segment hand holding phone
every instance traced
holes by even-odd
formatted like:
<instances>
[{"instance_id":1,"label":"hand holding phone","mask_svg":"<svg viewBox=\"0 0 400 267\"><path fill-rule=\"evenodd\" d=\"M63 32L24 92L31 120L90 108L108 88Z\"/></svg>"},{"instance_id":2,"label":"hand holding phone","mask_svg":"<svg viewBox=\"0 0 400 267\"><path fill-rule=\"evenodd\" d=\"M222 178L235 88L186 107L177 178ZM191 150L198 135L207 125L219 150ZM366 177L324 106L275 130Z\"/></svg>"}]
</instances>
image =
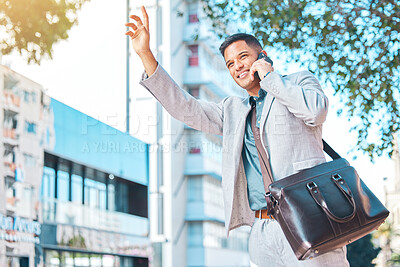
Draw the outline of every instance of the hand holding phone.
<instances>
[{"instance_id":1,"label":"hand holding phone","mask_svg":"<svg viewBox=\"0 0 400 267\"><path fill-rule=\"evenodd\" d=\"M269 58L264 50L263 51L262 50L258 56L257 60L262 59L262 58L272 65L273 67L273 61ZM255 77L256 77L260 80L261 80L258 74L258 72L255 72Z\"/></svg>"}]
</instances>

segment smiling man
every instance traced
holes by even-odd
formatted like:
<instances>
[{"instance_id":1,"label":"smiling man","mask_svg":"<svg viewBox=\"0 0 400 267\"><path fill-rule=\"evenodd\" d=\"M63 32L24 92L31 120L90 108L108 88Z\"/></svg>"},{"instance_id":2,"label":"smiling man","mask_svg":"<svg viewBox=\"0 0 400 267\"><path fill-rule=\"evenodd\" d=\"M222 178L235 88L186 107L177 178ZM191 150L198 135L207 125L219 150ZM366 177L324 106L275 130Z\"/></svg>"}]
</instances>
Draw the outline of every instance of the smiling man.
<instances>
[{"instance_id":1,"label":"smiling man","mask_svg":"<svg viewBox=\"0 0 400 267\"><path fill-rule=\"evenodd\" d=\"M272 65L263 59L257 59L262 50L262 46L254 36L241 33L230 36L222 43L220 50L231 76L239 86L248 92L248 97L242 98L233 96L225 98L219 103L199 101L180 88L157 62L149 47L148 15L142 6L143 21L136 15L130 16L135 22L125 24L133 29L126 33L131 37L133 48L142 60L145 70L141 83L163 106L172 116L193 128L205 132L223 136L222 186L224 199L225 223L227 234L232 230L243 225L252 226L249 242L249 253L252 266L349 266L346 257L346 247L340 248L310 260L298 261L290 247L279 225L270 212L264 196L266 186L262 180L278 180L304 169L312 167L325 161L322 140L322 124L325 120L328 107L328 101L315 77L310 72L305 71L283 76L274 71ZM267 157L271 171L266 171L266 165L260 161L259 153ZM258 151L255 142L261 142L262 150Z\"/></svg>"}]
</instances>

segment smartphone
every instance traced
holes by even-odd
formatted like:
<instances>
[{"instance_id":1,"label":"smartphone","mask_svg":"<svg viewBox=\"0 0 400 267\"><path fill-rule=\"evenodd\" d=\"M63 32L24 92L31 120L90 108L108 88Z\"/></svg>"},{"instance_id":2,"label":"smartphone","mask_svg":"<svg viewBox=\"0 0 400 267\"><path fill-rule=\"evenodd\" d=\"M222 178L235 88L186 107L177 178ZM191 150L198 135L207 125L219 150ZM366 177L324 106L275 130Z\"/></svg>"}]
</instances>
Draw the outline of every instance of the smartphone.
<instances>
[{"instance_id":1,"label":"smartphone","mask_svg":"<svg viewBox=\"0 0 400 267\"><path fill-rule=\"evenodd\" d=\"M261 59L262 58L271 64L272 67L273 65L273 61L268 57L264 51L262 51L258 56L257 60ZM258 72L255 72L255 77L256 77L261 80L258 74Z\"/></svg>"}]
</instances>

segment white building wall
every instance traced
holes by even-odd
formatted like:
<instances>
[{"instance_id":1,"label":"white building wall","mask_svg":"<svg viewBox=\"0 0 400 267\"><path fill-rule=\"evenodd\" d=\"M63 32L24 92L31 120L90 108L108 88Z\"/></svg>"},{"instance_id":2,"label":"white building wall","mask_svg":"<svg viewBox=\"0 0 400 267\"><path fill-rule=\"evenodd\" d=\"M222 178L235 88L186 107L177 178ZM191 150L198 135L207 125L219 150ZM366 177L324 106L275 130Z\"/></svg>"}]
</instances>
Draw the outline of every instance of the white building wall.
<instances>
[{"instance_id":1,"label":"white building wall","mask_svg":"<svg viewBox=\"0 0 400 267\"><path fill-rule=\"evenodd\" d=\"M39 193L43 167L43 149L41 145L45 133L41 132L44 123L43 119L43 114L46 108L42 103L42 86L13 71L7 67L0 65L0 99L1 97L0 114L1 130L0 135L1 139L0 146L1 159L0 166L0 212L2 216L14 218L21 217L30 221L40 221L39 200ZM0 240L0 266L6 266L6 256L21 257L28 257L30 266L34 266L35 256L35 244L27 242L9 242ZM13 151L14 157L9 154L5 155L6 148ZM18 231L14 236L21 235ZM14 118L12 122L7 118ZM11 80L15 81L10 83Z\"/></svg>"}]
</instances>

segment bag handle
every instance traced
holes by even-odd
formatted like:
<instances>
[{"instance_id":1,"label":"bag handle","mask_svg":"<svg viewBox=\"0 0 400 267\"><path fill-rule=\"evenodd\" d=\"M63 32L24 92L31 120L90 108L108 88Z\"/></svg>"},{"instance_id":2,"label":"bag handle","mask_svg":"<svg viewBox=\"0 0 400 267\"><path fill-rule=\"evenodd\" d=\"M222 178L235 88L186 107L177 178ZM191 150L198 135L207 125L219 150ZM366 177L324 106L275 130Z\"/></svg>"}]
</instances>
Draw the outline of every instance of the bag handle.
<instances>
[{"instance_id":1,"label":"bag handle","mask_svg":"<svg viewBox=\"0 0 400 267\"><path fill-rule=\"evenodd\" d=\"M331 178L335 184L345 196L348 201L351 205L353 209L352 214L348 215L341 218L334 215L330 210L325 200L316 183L312 181L307 184L307 187L311 195L315 201L323 210L328 217L333 220L339 223L343 223L351 221L354 217L356 212L356 205L351 191L344 179L338 174L334 174Z\"/></svg>"}]
</instances>

